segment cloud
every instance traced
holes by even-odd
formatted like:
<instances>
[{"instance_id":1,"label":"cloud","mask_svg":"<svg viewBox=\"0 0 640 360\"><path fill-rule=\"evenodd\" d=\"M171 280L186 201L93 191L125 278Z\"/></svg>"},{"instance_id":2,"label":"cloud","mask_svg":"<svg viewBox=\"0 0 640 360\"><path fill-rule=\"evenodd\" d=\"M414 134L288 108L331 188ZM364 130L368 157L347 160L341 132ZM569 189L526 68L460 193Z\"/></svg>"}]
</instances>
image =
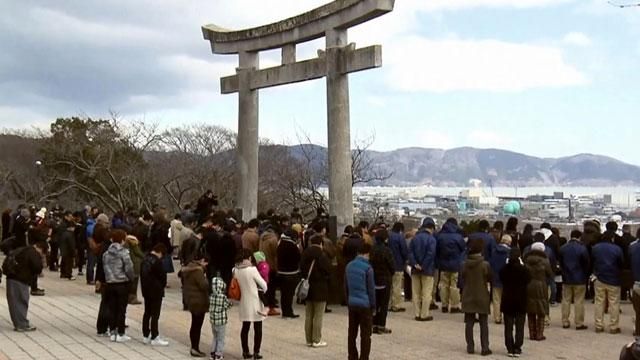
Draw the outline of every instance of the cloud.
<instances>
[{"instance_id":1,"label":"cloud","mask_svg":"<svg viewBox=\"0 0 640 360\"><path fill-rule=\"evenodd\" d=\"M429 11L458 10L484 7L495 8L505 7L521 9L528 8L538 7L557 6L566 3L572 2L575 0L431 0L427 1L423 0L408 0L416 10Z\"/></svg>"},{"instance_id":2,"label":"cloud","mask_svg":"<svg viewBox=\"0 0 640 360\"><path fill-rule=\"evenodd\" d=\"M561 87L584 85L589 82L586 76L565 62L562 50L558 48L540 45L512 43L492 39L480 40L469 40L451 39L437 40L414 36L408 36L396 44L387 52L389 69L386 80L388 85L395 90L410 92L427 91L441 93L460 90L507 92L520 91L536 88Z\"/></svg>"},{"instance_id":3,"label":"cloud","mask_svg":"<svg viewBox=\"0 0 640 360\"><path fill-rule=\"evenodd\" d=\"M565 35L563 39L563 42L569 45L572 45L580 47L587 47L591 45L592 43L591 39L585 34L580 32L570 32Z\"/></svg>"}]
</instances>

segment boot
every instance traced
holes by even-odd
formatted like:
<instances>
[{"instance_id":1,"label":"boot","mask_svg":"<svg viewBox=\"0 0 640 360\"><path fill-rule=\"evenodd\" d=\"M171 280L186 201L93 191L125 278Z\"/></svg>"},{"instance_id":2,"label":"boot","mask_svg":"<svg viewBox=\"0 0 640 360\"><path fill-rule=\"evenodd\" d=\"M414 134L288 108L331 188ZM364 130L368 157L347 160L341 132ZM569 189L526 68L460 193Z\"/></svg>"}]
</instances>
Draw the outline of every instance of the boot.
<instances>
[{"instance_id":1,"label":"boot","mask_svg":"<svg viewBox=\"0 0 640 360\"><path fill-rule=\"evenodd\" d=\"M536 336L537 334L536 340L539 341L543 341L547 339L544 335L545 323L545 317L543 316L538 316L536 320Z\"/></svg>"},{"instance_id":2,"label":"boot","mask_svg":"<svg viewBox=\"0 0 640 360\"><path fill-rule=\"evenodd\" d=\"M537 329L536 322L536 318L535 314L528 314L528 322L527 320L529 331L529 339L533 341L537 340L537 336L536 327Z\"/></svg>"}]
</instances>

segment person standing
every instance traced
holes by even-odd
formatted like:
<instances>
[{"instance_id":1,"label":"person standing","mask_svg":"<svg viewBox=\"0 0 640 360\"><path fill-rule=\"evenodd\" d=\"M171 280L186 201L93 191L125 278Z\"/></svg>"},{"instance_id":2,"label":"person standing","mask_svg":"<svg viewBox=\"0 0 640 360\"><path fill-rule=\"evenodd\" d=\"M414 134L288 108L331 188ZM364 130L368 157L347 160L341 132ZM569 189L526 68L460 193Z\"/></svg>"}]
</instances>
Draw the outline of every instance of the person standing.
<instances>
[{"instance_id":1,"label":"person standing","mask_svg":"<svg viewBox=\"0 0 640 360\"><path fill-rule=\"evenodd\" d=\"M389 246L393 255L394 263L394 272L392 280L392 291L390 301L390 312L403 312L407 310L402 306L403 302L402 291L404 280L405 269L409 262L409 252L407 244L405 240L404 233L405 229L404 224L397 222L393 226L389 236Z\"/></svg>"},{"instance_id":2,"label":"person standing","mask_svg":"<svg viewBox=\"0 0 640 360\"><path fill-rule=\"evenodd\" d=\"M519 357L522 353L522 348L524 341L524 327L526 318L527 306L527 288L531 278L529 272L522 261L519 247L513 247L510 252L507 264L501 269L499 275L503 290L500 309L504 317L504 329L505 343L509 357ZM515 329L515 338L514 335L514 327Z\"/></svg>"},{"instance_id":3,"label":"person standing","mask_svg":"<svg viewBox=\"0 0 640 360\"><path fill-rule=\"evenodd\" d=\"M253 253L259 251L260 243L260 237L257 231L258 227L259 227L260 223L258 219L252 219L247 223L247 228L242 235L242 246L244 249L248 249Z\"/></svg>"},{"instance_id":4,"label":"person standing","mask_svg":"<svg viewBox=\"0 0 640 360\"><path fill-rule=\"evenodd\" d=\"M134 279L132 280L130 290L129 288L128 303L130 305L137 305L141 304L138 298L138 285L140 281L141 273L141 267L144 260L145 256L140 248L140 244L138 240L135 236L131 235L127 235L125 242L125 247L129 250L131 259L134 269ZM164 251L166 252L166 247Z\"/></svg>"},{"instance_id":5,"label":"person standing","mask_svg":"<svg viewBox=\"0 0 640 360\"><path fill-rule=\"evenodd\" d=\"M125 322L130 284L134 277L133 265L130 256L129 251L122 246L127 233L122 230L114 230L111 234L111 238L112 242L103 257L104 272L106 284L106 289L105 296L107 301L109 312L109 326L111 337L111 341L120 343L125 342L131 339L125 333Z\"/></svg>"},{"instance_id":6,"label":"person standing","mask_svg":"<svg viewBox=\"0 0 640 360\"><path fill-rule=\"evenodd\" d=\"M59 251L61 256L60 275L61 278L73 281L75 278L72 273L73 271L74 260L76 255L75 230L75 223L72 212L68 211L64 212L62 221L58 229L58 241Z\"/></svg>"},{"instance_id":7,"label":"person standing","mask_svg":"<svg viewBox=\"0 0 640 360\"><path fill-rule=\"evenodd\" d=\"M481 220L478 224L479 231L475 233L469 235L467 244L471 243L477 239L481 239L483 242L483 250L482 255L485 260L490 262L493 250L497 245L496 239L494 237L490 232L490 223L486 220Z\"/></svg>"},{"instance_id":8,"label":"person standing","mask_svg":"<svg viewBox=\"0 0 640 360\"><path fill-rule=\"evenodd\" d=\"M617 229L617 225L614 221L606 224L607 231L601 236L601 241L592 247L593 271L596 277L595 286L595 320L596 332L600 333L604 332L604 323L605 303L608 303L608 307L610 318L610 322L609 333L618 335L621 331L619 327L620 300L621 290L621 273L624 261L622 249L614 243Z\"/></svg>"},{"instance_id":9,"label":"person standing","mask_svg":"<svg viewBox=\"0 0 640 360\"><path fill-rule=\"evenodd\" d=\"M379 229L374 233L375 244L370 255L370 262L374 272L376 296L376 308L375 315L373 319L373 334L390 334L392 331L386 327L386 322L389 305L389 301L391 290L391 279L395 271L393 255L387 244L388 240L388 233L386 229Z\"/></svg>"},{"instance_id":10,"label":"person standing","mask_svg":"<svg viewBox=\"0 0 640 360\"><path fill-rule=\"evenodd\" d=\"M545 251L545 245L541 242L536 242L531 246L531 250L525 256L524 260L527 268L531 276L531 280L527 287L527 311L530 340L539 341L547 340L544 336L545 317L549 312L549 294L547 280L550 276L553 276L553 272Z\"/></svg>"},{"instance_id":11,"label":"person standing","mask_svg":"<svg viewBox=\"0 0 640 360\"><path fill-rule=\"evenodd\" d=\"M490 294L488 290L488 285L491 281L491 268L488 262L484 260L482 256L483 244L482 240L475 240L469 247L469 255L462 268L462 277L464 285L462 295L462 311L464 312L465 330L465 337L467 345L467 354L475 354L475 347L473 329L477 318L479 318L481 345L481 356L487 356L493 354L489 348L488 317L490 310Z\"/></svg>"},{"instance_id":12,"label":"person standing","mask_svg":"<svg viewBox=\"0 0 640 360\"><path fill-rule=\"evenodd\" d=\"M281 305L283 318L298 318L299 315L294 314L292 305L296 286L300 280L300 262L301 258L300 249L297 244L298 234L292 230L287 230L281 237L277 247L278 269L278 277L280 278L281 292Z\"/></svg>"},{"instance_id":13,"label":"person standing","mask_svg":"<svg viewBox=\"0 0 640 360\"><path fill-rule=\"evenodd\" d=\"M206 260L197 255L188 265L182 268L182 272L184 299L187 309L191 314L190 339L191 346L190 355L193 357L205 357L205 353L199 350L202 327L206 313L209 309L209 283L206 278L205 271L207 264Z\"/></svg>"},{"instance_id":14,"label":"person standing","mask_svg":"<svg viewBox=\"0 0 640 360\"><path fill-rule=\"evenodd\" d=\"M493 319L496 324L502 324L501 300L503 292L503 286L499 276L500 272L507 262L510 252L512 243L512 239L510 235L503 235L498 246L495 247L492 254L490 263L492 271L492 305Z\"/></svg>"},{"instance_id":15,"label":"person standing","mask_svg":"<svg viewBox=\"0 0 640 360\"><path fill-rule=\"evenodd\" d=\"M232 305L226 295L226 283L219 277L212 278L212 291L209 300L210 300L209 307L210 320L214 339L211 349L211 360L223 360L224 349L225 343L226 325L228 321L228 310Z\"/></svg>"},{"instance_id":16,"label":"person standing","mask_svg":"<svg viewBox=\"0 0 640 360\"><path fill-rule=\"evenodd\" d=\"M434 285L434 280L437 242L432 234L435 232L435 223L432 218L428 217L423 220L422 226L415 236L410 245L410 264L412 268L412 291L415 316L415 320L420 321L432 321L433 317L430 314L430 305L432 301L432 292Z\"/></svg>"},{"instance_id":17,"label":"person standing","mask_svg":"<svg viewBox=\"0 0 640 360\"><path fill-rule=\"evenodd\" d=\"M632 298L631 298L635 314L635 321L634 336L640 336L640 229L638 229L635 242L634 240L629 247L629 260L631 267L633 276L634 284L632 291Z\"/></svg>"},{"instance_id":18,"label":"person standing","mask_svg":"<svg viewBox=\"0 0 640 360\"><path fill-rule=\"evenodd\" d=\"M348 314L349 318L348 333L348 360L368 360L371 347L371 340L372 322L376 307L375 288L374 272L369 262L369 258L371 247L370 243L363 242L358 252L358 256L347 265L345 279L346 284L345 288L348 301ZM360 331L360 355L355 342Z\"/></svg>"},{"instance_id":19,"label":"person standing","mask_svg":"<svg viewBox=\"0 0 640 360\"><path fill-rule=\"evenodd\" d=\"M327 343L322 340L322 323L328 297L329 289L329 280L331 268L331 264L326 254L323 250L324 237L320 234L314 234L310 240L310 245L302 254L300 267L302 275L306 276L309 282L309 292L305 304L305 328L306 342L307 346L317 348L326 347Z\"/></svg>"},{"instance_id":20,"label":"person standing","mask_svg":"<svg viewBox=\"0 0 640 360\"><path fill-rule=\"evenodd\" d=\"M164 244L159 243L154 246L151 252L145 256L140 266L140 272L141 288L144 300L144 309L142 329L143 333L143 343L155 346L168 346L169 342L159 337L159 331L158 324L161 311L163 298L165 294L165 289L167 282L167 275L162 263L162 259L167 251Z\"/></svg>"},{"instance_id":21,"label":"person standing","mask_svg":"<svg viewBox=\"0 0 640 360\"><path fill-rule=\"evenodd\" d=\"M464 257L466 246L461 230L458 225L456 219L451 218L446 221L441 230L436 236L437 242L437 261L440 279L440 295L442 303L442 312L447 314L450 310L453 313L460 313L460 292L458 286L458 279Z\"/></svg>"},{"instance_id":22,"label":"person standing","mask_svg":"<svg viewBox=\"0 0 640 360\"><path fill-rule=\"evenodd\" d=\"M262 323L266 317L262 315L263 311L263 304L260 300L258 291L267 292L267 284L251 261L252 254L248 248L243 250L242 262L235 267L234 275L239 285L241 294L241 298L238 311L240 320L242 322L241 339L243 359L263 359L262 355L260 355L262 340ZM254 331L253 355L249 349L248 336L252 324Z\"/></svg>"},{"instance_id":23,"label":"person standing","mask_svg":"<svg viewBox=\"0 0 640 360\"><path fill-rule=\"evenodd\" d=\"M260 237L260 243L259 250L263 252L265 255L270 268L268 289L266 294L267 304L264 304L269 307L268 316L278 316L282 314L276 309L276 294L277 272L278 266L277 249L279 236L273 226L269 225Z\"/></svg>"},{"instance_id":24,"label":"person standing","mask_svg":"<svg viewBox=\"0 0 640 360\"><path fill-rule=\"evenodd\" d=\"M580 240L583 234L578 230L571 231L571 240L560 248L560 263L563 279L562 310L562 320L563 328L567 329L571 327L570 320L571 305L573 302L575 309L575 313L574 322L577 330L586 330L588 327L584 323L584 303L586 291L586 284L588 280L589 274L590 263L588 251L585 245Z\"/></svg>"},{"instance_id":25,"label":"person standing","mask_svg":"<svg viewBox=\"0 0 640 360\"><path fill-rule=\"evenodd\" d=\"M6 296L10 317L15 331L22 332L28 332L35 331L36 327L32 326L27 317L30 298L30 288L33 277L37 277L43 270L42 254L46 251L46 247L41 243L36 243L33 245L20 247L11 251L7 260L14 259L10 269L3 266L3 270L7 279L6 290Z\"/></svg>"}]
</instances>

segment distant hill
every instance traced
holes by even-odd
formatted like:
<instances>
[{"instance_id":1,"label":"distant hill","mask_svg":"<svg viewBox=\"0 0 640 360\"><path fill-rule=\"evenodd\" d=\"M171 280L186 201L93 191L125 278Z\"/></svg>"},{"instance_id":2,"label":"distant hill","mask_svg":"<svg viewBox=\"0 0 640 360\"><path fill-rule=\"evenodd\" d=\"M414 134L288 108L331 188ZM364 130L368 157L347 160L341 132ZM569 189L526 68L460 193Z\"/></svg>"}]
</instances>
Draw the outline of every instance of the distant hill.
<instances>
[{"instance_id":1,"label":"distant hill","mask_svg":"<svg viewBox=\"0 0 640 360\"><path fill-rule=\"evenodd\" d=\"M496 186L537 186L558 185L591 186L640 185L640 167L624 163L615 159L599 155L583 154L555 159L551 158L541 158L499 149L479 149L467 147L448 150L420 148L406 148L385 152L369 151L368 155L382 172L393 173L393 177L386 181L385 185L409 186L430 184L436 186L466 186L470 179L481 179L484 183ZM326 161L326 148L315 145L297 145L291 147L293 155L302 156L302 146L315 153L314 158L319 161Z\"/></svg>"}]
</instances>

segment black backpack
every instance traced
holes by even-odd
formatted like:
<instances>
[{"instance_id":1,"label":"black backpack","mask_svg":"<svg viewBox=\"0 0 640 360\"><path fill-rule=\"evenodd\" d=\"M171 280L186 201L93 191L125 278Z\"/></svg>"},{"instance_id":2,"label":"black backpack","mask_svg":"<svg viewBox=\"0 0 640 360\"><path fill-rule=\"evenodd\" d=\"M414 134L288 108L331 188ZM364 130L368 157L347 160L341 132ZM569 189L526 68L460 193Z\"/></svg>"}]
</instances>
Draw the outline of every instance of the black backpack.
<instances>
[{"instance_id":1,"label":"black backpack","mask_svg":"<svg viewBox=\"0 0 640 360\"><path fill-rule=\"evenodd\" d=\"M13 243L15 242L15 236L12 236L5 239L0 242L0 251L6 255L9 255L10 252L13 247Z\"/></svg>"},{"instance_id":2,"label":"black backpack","mask_svg":"<svg viewBox=\"0 0 640 360\"><path fill-rule=\"evenodd\" d=\"M10 252L6 257L2 265L2 272L8 277L17 275L19 272L19 268L20 264L18 260L18 256L28 247L21 247Z\"/></svg>"}]
</instances>

